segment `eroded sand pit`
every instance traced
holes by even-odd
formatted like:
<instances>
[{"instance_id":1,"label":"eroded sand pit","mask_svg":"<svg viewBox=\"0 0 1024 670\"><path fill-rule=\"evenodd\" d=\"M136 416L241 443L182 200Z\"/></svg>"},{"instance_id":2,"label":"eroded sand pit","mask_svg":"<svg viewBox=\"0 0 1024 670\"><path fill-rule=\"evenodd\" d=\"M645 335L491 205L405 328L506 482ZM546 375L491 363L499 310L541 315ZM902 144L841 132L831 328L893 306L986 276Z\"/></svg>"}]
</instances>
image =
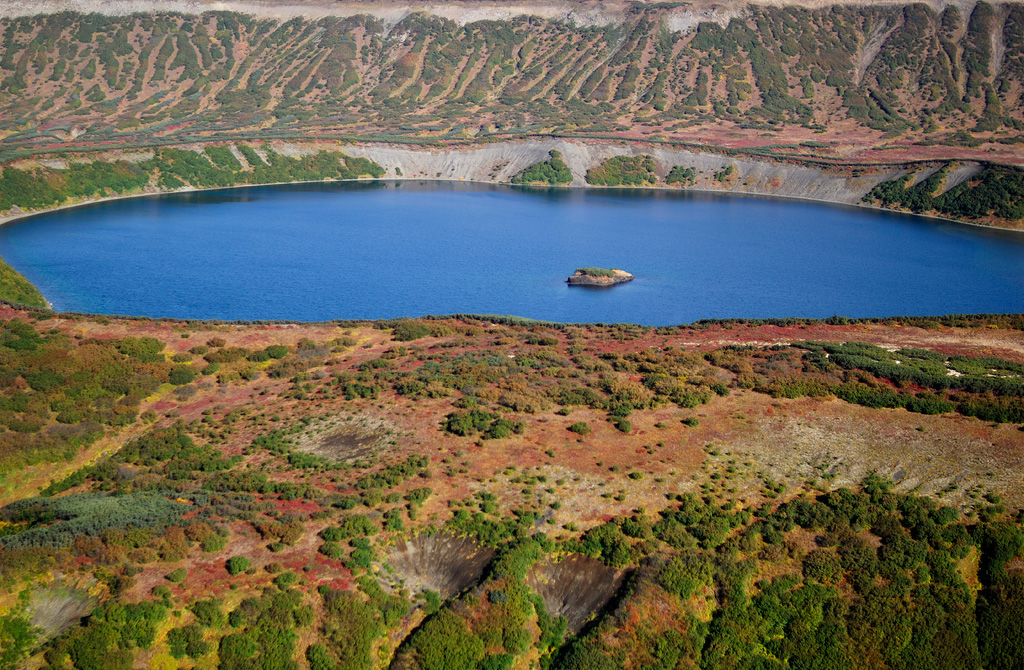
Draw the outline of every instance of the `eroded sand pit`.
<instances>
[{"instance_id":1,"label":"eroded sand pit","mask_svg":"<svg viewBox=\"0 0 1024 670\"><path fill-rule=\"evenodd\" d=\"M445 600L478 583L486 566L494 555L494 549L480 546L470 537L458 537L445 533L436 533L431 535L420 535L407 541L402 541L394 547L388 558L388 563L400 576L410 590L432 590L438 592Z\"/></svg>"},{"instance_id":2,"label":"eroded sand pit","mask_svg":"<svg viewBox=\"0 0 1024 670\"><path fill-rule=\"evenodd\" d=\"M618 591L628 573L624 570L608 567L596 559L578 554L574 554L558 562L542 561L533 566L526 578L526 584L541 596L550 615L554 617L565 616L570 631L577 633L591 617L602 610L612 599Z\"/></svg>"},{"instance_id":3,"label":"eroded sand pit","mask_svg":"<svg viewBox=\"0 0 1024 670\"><path fill-rule=\"evenodd\" d=\"M31 595L29 608L32 624L40 629L45 639L55 637L77 623L97 606L97 600L86 589L56 585L34 590Z\"/></svg>"}]
</instances>

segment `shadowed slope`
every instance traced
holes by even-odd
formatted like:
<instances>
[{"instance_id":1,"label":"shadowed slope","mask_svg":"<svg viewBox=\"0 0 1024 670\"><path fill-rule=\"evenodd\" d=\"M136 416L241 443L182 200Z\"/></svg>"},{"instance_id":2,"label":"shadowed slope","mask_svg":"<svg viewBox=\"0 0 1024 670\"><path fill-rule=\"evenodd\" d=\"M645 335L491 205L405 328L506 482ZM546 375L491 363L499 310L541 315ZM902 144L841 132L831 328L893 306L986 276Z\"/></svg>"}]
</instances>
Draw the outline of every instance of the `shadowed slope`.
<instances>
[{"instance_id":1,"label":"shadowed slope","mask_svg":"<svg viewBox=\"0 0 1024 670\"><path fill-rule=\"evenodd\" d=\"M400 542L389 556L388 562L403 577L410 588L435 590L444 598L451 597L475 584L481 576L483 570L494 554L493 549L478 546L470 537L457 537L444 533L438 533L431 535L420 535L410 540Z\"/></svg>"},{"instance_id":2,"label":"shadowed slope","mask_svg":"<svg viewBox=\"0 0 1024 670\"><path fill-rule=\"evenodd\" d=\"M578 632L590 617L601 610L614 596L622 584L628 572L606 566L598 560L584 555L574 554L558 562L545 561L535 565L527 577L527 584L543 598L546 608L552 617L565 616L570 631Z\"/></svg>"}]
</instances>

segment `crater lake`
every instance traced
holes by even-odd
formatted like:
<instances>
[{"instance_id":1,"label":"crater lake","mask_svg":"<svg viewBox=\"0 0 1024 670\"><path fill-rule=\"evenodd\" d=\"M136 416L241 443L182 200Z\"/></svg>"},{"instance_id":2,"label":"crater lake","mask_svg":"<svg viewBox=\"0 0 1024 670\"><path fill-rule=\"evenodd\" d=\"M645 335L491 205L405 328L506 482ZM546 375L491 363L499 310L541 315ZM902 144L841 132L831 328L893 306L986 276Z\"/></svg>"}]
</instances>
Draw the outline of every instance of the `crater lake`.
<instances>
[{"instance_id":1,"label":"crater lake","mask_svg":"<svg viewBox=\"0 0 1024 670\"><path fill-rule=\"evenodd\" d=\"M661 190L538 189L493 185L409 180L254 187L124 199L51 212L0 226L0 255L35 283L58 311L233 320L289 320L370 319L457 313L504 314L564 322L629 322L650 325L682 324L705 318L827 317L836 314L853 317L1023 311L1024 307L1024 234L895 213L817 203ZM635 275L635 281L604 289L567 286L565 279L579 266L617 267Z\"/></svg>"}]
</instances>

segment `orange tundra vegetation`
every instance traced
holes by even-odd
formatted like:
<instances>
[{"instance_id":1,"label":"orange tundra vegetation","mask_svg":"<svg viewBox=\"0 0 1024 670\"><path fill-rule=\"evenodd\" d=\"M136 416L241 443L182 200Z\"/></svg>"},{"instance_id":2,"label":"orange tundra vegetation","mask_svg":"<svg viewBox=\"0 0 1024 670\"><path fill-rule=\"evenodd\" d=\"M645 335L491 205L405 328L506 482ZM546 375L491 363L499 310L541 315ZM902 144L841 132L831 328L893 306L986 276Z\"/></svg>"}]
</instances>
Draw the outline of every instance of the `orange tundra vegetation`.
<instances>
[{"instance_id":1,"label":"orange tundra vegetation","mask_svg":"<svg viewBox=\"0 0 1024 670\"><path fill-rule=\"evenodd\" d=\"M0 495L1 667L122 668L144 665L231 668L591 668L860 667L1017 667L1024 657L1016 618L1024 605L1020 471L1024 449L1024 323L1019 316L709 322L673 327L562 325L492 317L364 322L244 324L80 316L2 307L0 311Z\"/></svg>"}]
</instances>

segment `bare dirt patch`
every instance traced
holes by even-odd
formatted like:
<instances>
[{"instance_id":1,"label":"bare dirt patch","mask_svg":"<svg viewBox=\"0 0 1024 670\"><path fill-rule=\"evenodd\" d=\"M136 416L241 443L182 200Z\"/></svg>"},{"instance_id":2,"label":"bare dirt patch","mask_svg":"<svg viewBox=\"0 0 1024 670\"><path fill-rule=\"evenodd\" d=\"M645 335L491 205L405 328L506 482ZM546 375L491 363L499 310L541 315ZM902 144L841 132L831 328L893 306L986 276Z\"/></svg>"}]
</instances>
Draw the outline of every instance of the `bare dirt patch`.
<instances>
[{"instance_id":1,"label":"bare dirt patch","mask_svg":"<svg viewBox=\"0 0 1024 670\"><path fill-rule=\"evenodd\" d=\"M322 457L335 462L346 462L370 457L378 453L389 443L393 443L394 427L385 419L364 415L339 415L323 417L297 438L296 449Z\"/></svg>"},{"instance_id":2,"label":"bare dirt patch","mask_svg":"<svg viewBox=\"0 0 1024 670\"><path fill-rule=\"evenodd\" d=\"M781 400L748 391L700 408L701 426L691 429L693 437L704 442L711 456L705 464L706 471L719 473L721 486L735 490L738 495L756 495L765 481L784 483L789 492L815 487L826 490L857 485L871 472L893 480L898 491L936 496L945 503L969 509L977 505L982 491L993 491L1007 498L1009 504L1020 505L1019 472L1024 463L1024 438L1014 425L996 425L960 415L927 416L898 409L871 409L832 399Z\"/></svg>"}]
</instances>

